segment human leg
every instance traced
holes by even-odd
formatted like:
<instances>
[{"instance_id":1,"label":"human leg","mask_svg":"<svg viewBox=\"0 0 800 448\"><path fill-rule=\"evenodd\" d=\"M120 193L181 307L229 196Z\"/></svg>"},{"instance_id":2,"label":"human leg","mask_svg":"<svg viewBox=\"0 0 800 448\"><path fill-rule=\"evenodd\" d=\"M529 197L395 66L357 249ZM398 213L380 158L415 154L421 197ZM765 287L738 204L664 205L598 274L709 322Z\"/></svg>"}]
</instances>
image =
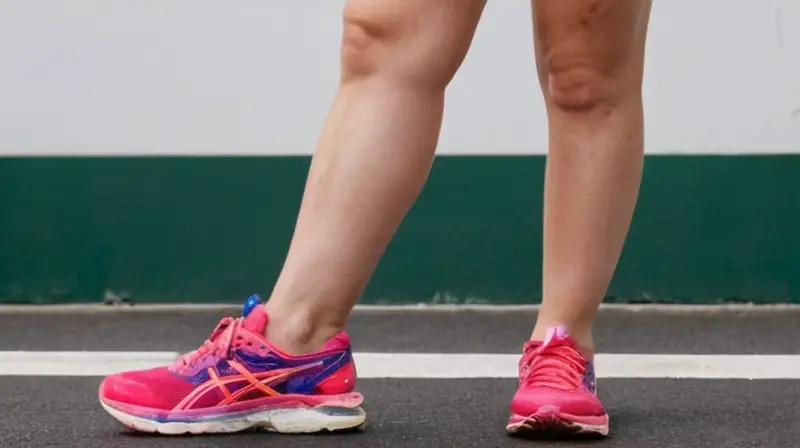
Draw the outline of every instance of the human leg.
<instances>
[{"instance_id":1,"label":"human leg","mask_svg":"<svg viewBox=\"0 0 800 448\"><path fill-rule=\"evenodd\" d=\"M520 365L520 388L512 404L511 433L553 429L604 434L608 433L608 417L596 396L594 374L591 358L594 347L591 330L596 311L605 294L614 271L629 227L640 184L643 158L643 113L641 92L646 34L651 4L650 0L533 0L533 16L537 65L548 114L550 139L545 186L543 280L543 301L533 333Z\"/></svg>"},{"instance_id":2,"label":"human leg","mask_svg":"<svg viewBox=\"0 0 800 448\"><path fill-rule=\"evenodd\" d=\"M533 339L543 339L547 327L564 324L583 349L592 350L591 327L595 313L606 292L620 254L631 220L641 178L643 157L643 111L641 91L643 74L645 41L650 8L650 0L537 0L534 5L537 62L549 120L550 144L545 184L543 302Z\"/></svg>"},{"instance_id":3,"label":"human leg","mask_svg":"<svg viewBox=\"0 0 800 448\"><path fill-rule=\"evenodd\" d=\"M401 1L350 0L345 12L341 84L324 127L309 175L291 247L267 308L275 323L266 330L268 338L289 351L299 353L315 349L343 328L347 316L359 297L387 245L424 184L432 162L441 124L445 89L466 54L484 5L485 0Z\"/></svg>"},{"instance_id":4,"label":"human leg","mask_svg":"<svg viewBox=\"0 0 800 448\"><path fill-rule=\"evenodd\" d=\"M253 298L240 319L223 318L206 343L167 367L111 375L101 384L99 394L103 407L119 421L137 430L167 434L233 432L259 427L285 433L297 433L354 428L364 423L361 395L354 392L356 376L349 339L341 328L395 230L423 185L431 164L440 127L445 87L459 66L469 46L485 0L451 0L432 2L424 0L349 0L345 13L341 84L324 127L311 168L291 247L283 270L266 307Z\"/></svg>"}]
</instances>

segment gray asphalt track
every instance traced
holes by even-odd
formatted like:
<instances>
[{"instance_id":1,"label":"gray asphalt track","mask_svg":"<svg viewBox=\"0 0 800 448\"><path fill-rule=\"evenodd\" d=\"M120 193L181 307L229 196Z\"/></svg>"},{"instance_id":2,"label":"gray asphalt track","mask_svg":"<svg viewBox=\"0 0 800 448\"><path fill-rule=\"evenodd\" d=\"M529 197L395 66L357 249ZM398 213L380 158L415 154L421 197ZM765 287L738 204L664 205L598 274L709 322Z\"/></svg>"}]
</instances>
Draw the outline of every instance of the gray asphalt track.
<instances>
[{"instance_id":1,"label":"gray asphalt track","mask_svg":"<svg viewBox=\"0 0 800 448\"><path fill-rule=\"evenodd\" d=\"M100 377L0 377L0 448L46 447L195 447L386 447L478 447L579 446L657 448L668 447L727 447L792 448L800 446L800 426L797 422L800 381L694 380L600 380L600 393L612 418L612 436L603 441L528 441L508 438L503 432L509 400L515 388L513 379L427 380L368 379L360 381L359 390L367 396L368 427L365 432L345 435L290 437L259 433L219 436L171 437L134 435L117 424L97 405L96 391ZM670 315L605 311L598 326L598 343L603 353L665 353L798 354L800 344L800 320L797 313L725 313ZM205 339L221 313L217 311L196 312L12 314L0 315L0 350L189 350ZM365 312L354 315L350 330L357 350L375 352L516 353L529 329L530 313L429 312L407 312Z\"/></svg>"}]
</instances>

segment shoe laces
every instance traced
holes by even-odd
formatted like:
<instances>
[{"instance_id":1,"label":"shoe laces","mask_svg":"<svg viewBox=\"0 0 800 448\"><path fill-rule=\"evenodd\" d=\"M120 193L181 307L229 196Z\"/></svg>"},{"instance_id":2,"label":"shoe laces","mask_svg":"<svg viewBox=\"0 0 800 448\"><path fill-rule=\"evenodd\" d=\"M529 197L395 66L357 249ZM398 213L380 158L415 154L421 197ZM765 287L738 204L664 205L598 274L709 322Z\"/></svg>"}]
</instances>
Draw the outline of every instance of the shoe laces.
<instances>
[{"instance_id":1,"label":"shoe laces","mask_svg":"<svg viewBox=\"0 0 800 448\"><path fill-rule=\"evenodd\" d=\"M566 339L554 339L537 347L531 346L526 349L520 364L520 380L525 386L548 387L563 390L573 390L581 388L587 368L587 362L577 349Z\"/></svg>"},{"instance_id":2,"label":"shoe laces","mask_svg":"<svg viewBox=\"0 0 800 448\"><path fill-rule=\"evenodd\" d=\"M224 317L212 332L210 337L197 349L182 356L176 361L175 366L180 367L192 366L199 360L209 354L214 354L224 359L230 358L230 348L235 335L241 326L242 318L234 319L230 317Z\"/></svg>"}]
</instances>

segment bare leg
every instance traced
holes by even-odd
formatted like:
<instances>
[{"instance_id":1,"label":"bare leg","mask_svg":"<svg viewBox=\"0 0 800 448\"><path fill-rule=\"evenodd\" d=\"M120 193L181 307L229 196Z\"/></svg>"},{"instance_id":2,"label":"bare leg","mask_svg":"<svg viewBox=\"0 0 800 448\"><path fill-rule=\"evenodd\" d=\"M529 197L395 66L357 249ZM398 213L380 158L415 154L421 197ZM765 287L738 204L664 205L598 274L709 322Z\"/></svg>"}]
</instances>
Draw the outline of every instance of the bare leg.
<instances>
[{"instance_id":1,"label":"bare leg","mask_svg":"<svg viewBox=\"0 0 800 448\"><path fill-rule=\"evenodd\" d=\"M345 10L341 62L342 66L341 83L323 129L309 175L291 246L284 266L267 306L271 320L266 337L285 350L296 353L312 351L341 330L386 247L426 180L433 159L441 124L445 88L465 57L486 0L349 0Z\"/></svg>"},{"instance_id":2,"label":"bare leg","mask_svg":"<svg viewBox=\"0 0 800 448\"><path fill-rule=\"evenodd\" d=\"M591 328L596 312L606 292L617 263L631 220L641 179L643 156L643 113L641 92L646 34L651 4L651 0L533 0L537 66L548 113L550 140L545 189L544 236L543 304L531 339L542 340L548 326L565 325L580 346L587 351L593 350Z\"/></svg>"}]
</instances>

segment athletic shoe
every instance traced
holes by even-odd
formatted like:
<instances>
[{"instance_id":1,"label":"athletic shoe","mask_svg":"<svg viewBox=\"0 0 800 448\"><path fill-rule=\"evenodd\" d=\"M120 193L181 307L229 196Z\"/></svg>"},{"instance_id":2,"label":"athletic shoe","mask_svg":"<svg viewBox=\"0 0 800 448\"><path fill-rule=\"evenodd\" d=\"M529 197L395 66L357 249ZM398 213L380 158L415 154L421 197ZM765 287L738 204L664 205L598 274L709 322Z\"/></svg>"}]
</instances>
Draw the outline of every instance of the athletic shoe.
<instances>
[{"instance_id":1,"label":"athletic shoe","mask_svg":"<svg viewBox=\"0 0 800 448\"><path fill-rule=\"evenodd\" d=\"M581 354L573 339L569 337L565 327L556 327L548 329L545 342L530 342L525 345L524 353L519 364L519 388L511 404L511 417L506 429L509 433L535 436L542 435L584 434L606 436L609 430L609 418L596 395L596 382L593 364Z\"/></svg>"},{"instance_id":2,"label":"athletic shoe","mask_svg":"<svg viewBox=\"0 0 800 448\"><path fill-rule=\"evenodd\" d=\"M343 430L362 427L365 421L361 394L353 392L356 380L356 371L352 356L349 337L343 332L332 339L318 352L303 356L294 356L284 353L264 338L268 317L257 295L246 302L243 318L223 318L207 341L196 350L183 356L172 365L148 370L127 372L106 377L99 389L100 401L105 410L126 426L139 431L166 434L240 432L254 427L282 433L307 433Z\"/></svg>"}]
</instances>

